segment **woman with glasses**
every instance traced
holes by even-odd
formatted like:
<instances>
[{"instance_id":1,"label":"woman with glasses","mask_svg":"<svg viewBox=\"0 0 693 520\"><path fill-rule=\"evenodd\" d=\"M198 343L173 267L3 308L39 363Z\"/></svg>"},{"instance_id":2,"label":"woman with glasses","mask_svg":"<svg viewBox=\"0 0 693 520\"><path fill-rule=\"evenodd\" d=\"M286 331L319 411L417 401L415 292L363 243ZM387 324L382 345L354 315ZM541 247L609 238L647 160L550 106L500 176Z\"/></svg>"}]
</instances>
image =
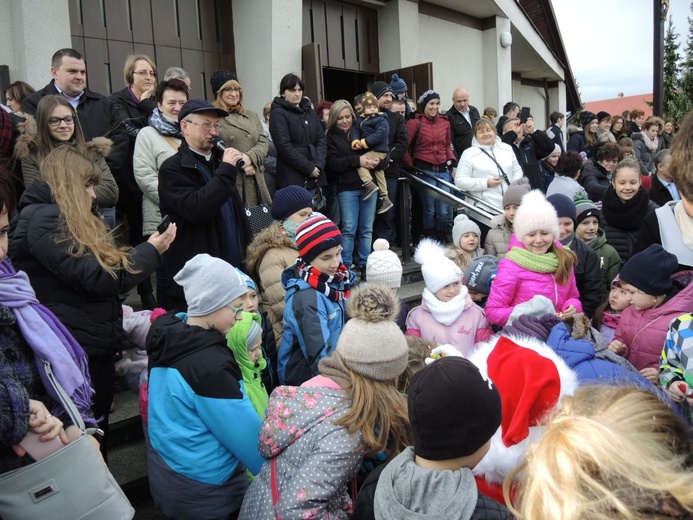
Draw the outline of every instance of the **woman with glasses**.
<instances>
[{"instance_id":1,"label":"woman with glasses","mask_svg":"<svg viewBox=\"0 0 693 520\"><path fill-rule=\"evenodd\" d=\"M104 433L108 431L108 417L113 399L116 355L123 347L124 336L122 311L119 296L150 276L162 261L162 255L176 236L176 227L173 223L162 236L157 231L148 241L134 248L121 248L114 243L113 236L101 219L97 218L91 210L96 188L101 181L101 169L71 144L54 148L41 162L41 178L26 189L19 203L19 215L9 249L13 265L27 273L38 299L55 314L86 352L94 392L93 411Z\"/></svg>"},{"instance_id":2,"label":"woman with glasses","mask_svg":"<svg viewBox=\"0 0 693 520\"><path fill-rule=\"evenodd\" d=\"M243 90L234 73L226 70L218 70L212 74L210 82L215 99L214 104L217 108L227 111L229 115L219 120L221 126L219 135L226 145L241 152L244 165L240 168L236 183L237 189L241 195L246 206L250 207L262 204L271 204L272 200L265 181L264 170L264 159L269 149L269 141L264 131L258 115L243 106Z\"/></svg>"},{"instance_id":3,"label":"woman with glasses","mask_svg":"<svg viewBox=\"0 0 693 520\"><path fill-rule=\"evenodd\" d=\"M127 241L129 245L134 246L142 242L143 213L142 208L143 194L134 177L133 158L136 138L140 130L148 125L148 120L157 105L155 94L157 83L156 77L157 69L152 59L143 54L134 54L127 57L124 68L125 88L112 94L109 98L116 109L118 120L128 134L128 147L122 170L117 173L121 195L118 202L118 209L127 218L128 234ZM137 287L144 309L153 309L156 304L153 294L151 281L147 280Z\"/></svg>"},{"instance_id":4,"label":"woman with glasses","mask_svg":"<svg viewBox=\"0 0 693 520\"><path fill-rule=\"evenodd\" d=\"M50 95L42 98L37 107L36 120L28 115L23 134L18 140L15 150L15 157L21 161L23 179L25 188L29 188L33 183L40 180L40 166L44 159L56 148L65 144L70 144L95 163L101 173L101 182L95 187L96 203L103 211L110 228L115 226L115 207L119 193L118 187L105 159L110 151L112 143L108 138L98 137L87 143L84 138L74 109L64 97L56 95Z\"/></svg>"}]
</instances>

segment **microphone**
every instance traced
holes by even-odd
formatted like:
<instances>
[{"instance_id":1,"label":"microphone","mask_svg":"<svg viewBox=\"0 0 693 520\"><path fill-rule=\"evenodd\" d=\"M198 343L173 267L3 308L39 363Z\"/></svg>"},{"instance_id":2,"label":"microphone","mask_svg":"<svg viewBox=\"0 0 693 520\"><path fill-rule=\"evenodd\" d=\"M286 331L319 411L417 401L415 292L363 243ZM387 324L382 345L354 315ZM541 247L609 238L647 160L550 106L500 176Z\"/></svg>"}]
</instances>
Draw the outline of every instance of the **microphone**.
<instances>
[{"instance_id":1,"label":"microphone","mask_svg":"<svg viewBox=\"0 0 693 520\"><path fill-rule=\"evenodd\" d=\"M214 136L212 139L213 146L217 148L223 152L229 148L223 140L218 136ZM245 161L241 158L236 162L235 166L238 168L243 168L245 165Z\"/></svg>"}]
</instances>

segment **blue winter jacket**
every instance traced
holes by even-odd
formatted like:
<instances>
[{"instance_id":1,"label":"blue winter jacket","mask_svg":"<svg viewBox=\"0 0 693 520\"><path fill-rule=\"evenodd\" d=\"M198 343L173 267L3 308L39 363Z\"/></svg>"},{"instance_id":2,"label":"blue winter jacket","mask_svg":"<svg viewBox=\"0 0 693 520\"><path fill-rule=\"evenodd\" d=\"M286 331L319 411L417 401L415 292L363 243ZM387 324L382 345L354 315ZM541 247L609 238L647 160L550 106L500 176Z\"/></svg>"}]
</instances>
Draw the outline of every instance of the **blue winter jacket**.
<instances>
[{"instance_id":1,"label":"blue winter jacket","mask_svg":"<svg viewBox=\"0 0 693 520\"><path fill-rule=\"evenodd\" d=\"M295 266L291 266L282 272L281 281L286 291L285 298L286 304L282 323L284 331L278 353L278 373L280 384L298 386L309 379L319 374L318 363L323 357L327 357L336 347L337 341L346 320L346 302L336 303L317 291L301 278L296 278ZM352 283L354 275L350 273ZM343 290L343 283L338 287Z\"/></svg>"}]
</instances>

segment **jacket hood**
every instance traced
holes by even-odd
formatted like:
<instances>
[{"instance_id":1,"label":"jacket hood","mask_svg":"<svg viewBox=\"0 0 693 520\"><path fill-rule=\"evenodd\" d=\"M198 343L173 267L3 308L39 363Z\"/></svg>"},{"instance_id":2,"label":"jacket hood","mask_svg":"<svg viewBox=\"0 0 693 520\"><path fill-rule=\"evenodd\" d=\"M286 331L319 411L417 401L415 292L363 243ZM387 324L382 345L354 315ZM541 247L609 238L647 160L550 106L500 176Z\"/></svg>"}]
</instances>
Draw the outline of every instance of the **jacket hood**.
<instances>
[{"instance_id":1,"label":"jacket hood","mask_svg":"<svg viewBox=\"0 0 693 520\"><path fill-rule=\"evenodd\" d=\"M227 342L228 346L232 351L237 362L244 372L247 371L254 373L258 377L267 365L266 360L261 356L257 362L252 362L248 354L248 345L246 339L250 326L253 321L262 327L262 320L259 313L244 312L242 319L235 324L227 334Z\"/></svg>"},{"instance_id":2,"label":"jacket hood","mask_svg":"<svg viewBox=\"0 0 693 520\"><path fill-rule=\"evenodd\" d=\"M466 520L472 518L478 498L478 493L472 472L469 468L462 468L456 471L440 471L421 468L415 464L413 447L408 447L388 464L379 477L375 494L374 507L376 519L386 518L395 520L432 519Z\"/></svg>"},{"instance_id":3,"label":"jacket hood","mask_svg":"<svg viewBox=\"0 0 693 520\"><path fill-rule=\"evenodd\" d=\"M20 123L21 133L17 140L15 148L15 154L18 159L26 158L36 151L36 138L37 132L36 121L34 117L30 115L25 115L25 121ZM113 144L112 140L104 137L96 137L87 143L87 148L89 152L106 157L110 154Z\"/></svg>"},{"instance_id":4,"label":"jacket hood","mask_svg":"<svg viewBox=\"0 0 693 520\"><path fill-rule=\"evenodd\" d=\"M44 181L36 181L29 186L23 193L20 199L18 206L19 211L28 206L34 204L50 204L54 203L50 187Z\"/></svg>"},{"instance_id":5,"label":"jacket hood","mask_svg":"<svg viewBox=\"0 0 693 520\"><path fill-rule=\"evenodd\" d=\"M591 245L595 249L601 247L607 243L605 231L603 229L599 228L593 244Z\"/></svg>"},{"instance_id":6,"label":"jacket hood","mask_svg":"<svg viewBox=\"0 0 693 520\"><path fill-rule=\"evenodd\" d=\"M296 247L284 233L280 222L276 221L267 228L257 234L247 248L246 259L246 267L251 275L258 277L258 269L262 259L269 250L273 248L282 248L284 247L296 250L296 255L298 258L298 251Z\"/></svg>"},{"instance_id":7,"label":"jacket hood","mask_svg":"<svg viewBox=\"0 0 693 520\"><path fill-rule=\"evenodd\" d=\"M190 326L185 323L186 315L176 315L173 311L159 317L153 322L146 339L147 351L149 358L149 369L161 366L167 367L189 355L204 349L216 346L227 349L225 336L217 331L205 329L195 326Z\"/></svg>"},{"instance_id":8,"label":"jacket hood","mask_svg":"<svg viewBox=\"0 0 693 520\"><path fill-rule=\"evenodd\" d=\"M575 125L571 124L570 123L567 127L567 134L568 138L572 135L576 133L584 133L581 128Z\"/></svg>"},{"instance_id":9,"label":"jacket hood","mask_svg":"<svg viewBox=\"0 0 693 520\"><path fill-rule=\"evenodd\" d=\"M326 420L333 421L348 410L351 404L343 390L320 387L304 387L280 386L273 391L270 400L260 432L258 447L260 455L267 459L275 457L305 434Z\"/></svg>"},{"instance_id":10,"label":"jacket hood","mask_svg":"<svg viewBox=\"0 0 693 520\"><path fill-rule=\"evenodd\" d=\"M277 108L281 108L298 113L304 113L312 109L310 107L311 104L309 98L303 97L298 107L292 104L280 96L274 98L272 105L272 109Z\"/></svg>"},{"instance_id":11,"label":"jacket hood","mask_svg":"<svg viewBox=\"0 0 693 520\"><path fill-rule=\"evenodd\" d=\"M505 213L492 217L491 222L491 228L497 228L502 229L505 227L506 223L505 218Z\"/></svg>"}]
</instances>

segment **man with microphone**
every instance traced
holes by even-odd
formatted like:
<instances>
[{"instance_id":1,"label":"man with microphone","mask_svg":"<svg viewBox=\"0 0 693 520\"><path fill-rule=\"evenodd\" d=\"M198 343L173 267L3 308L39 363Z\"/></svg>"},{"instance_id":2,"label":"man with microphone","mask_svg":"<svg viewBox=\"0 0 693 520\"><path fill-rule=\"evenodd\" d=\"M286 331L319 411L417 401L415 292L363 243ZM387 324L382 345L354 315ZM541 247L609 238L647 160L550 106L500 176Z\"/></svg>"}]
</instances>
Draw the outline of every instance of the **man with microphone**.
<instances>
[{"instance_id":1,"label":"man with microphone","mask_svg":"<svg viewBox=\"0 0 693 520\"><path fill-rule=\"evenodd\" d=\"M159 186L160 208L162 216L168 215L177 225L177 239L164 256L164 262L168 279L168 309L187 310L183 289L173 279L188 260L201 253L206 253L224 260L235 266L240 266L247 246L253 238L236 185L237 167L243 153L224 144L219 138L219 118L227 116L227 112L213 106L210 102L200 99L190 99L180 111L179 118L183 139L177 153L166 160L159 170Z\"/></svg>"}]
</instances>

